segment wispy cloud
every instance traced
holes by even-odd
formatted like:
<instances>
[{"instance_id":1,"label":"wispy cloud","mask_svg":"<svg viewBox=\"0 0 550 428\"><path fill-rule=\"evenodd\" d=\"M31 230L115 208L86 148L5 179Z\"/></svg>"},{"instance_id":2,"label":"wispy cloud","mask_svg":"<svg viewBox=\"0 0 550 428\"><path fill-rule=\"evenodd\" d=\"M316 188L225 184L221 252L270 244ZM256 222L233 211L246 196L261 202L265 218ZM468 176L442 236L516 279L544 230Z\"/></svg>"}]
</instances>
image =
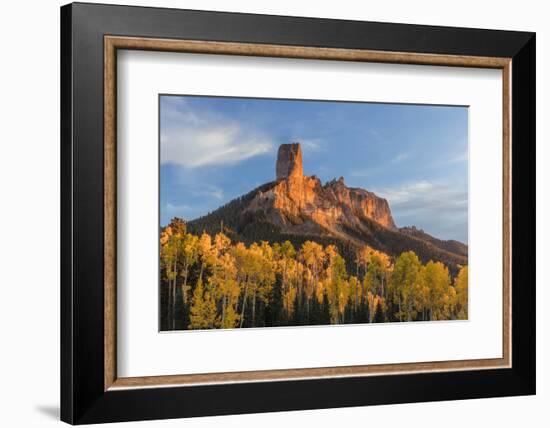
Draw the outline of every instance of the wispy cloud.
<instances>
[{"instance_id":1,"label":"wispy cloud","mask_svg":"<svg viewBox=\"0 0 550 428\"><path fill-rule=\"evenodd\" d=\"M183 204L174 204L167 202L169 203L164 204L163 210L167 215L172 216L183 216L183 214L193 209L189 205Z\"/></svg>"},{"instance_id":2,"label":"wispy cloud","mask_svg":"<svg viewBox=\"0 0 550 428\"><path fill-rule=\"evenodd\" d=\"M190 193L194 196L204 196L220 200L224 198L224 193L223 189L219 187L214 185L204 184L197 184L190 189Z\"/></svg>"},{"instance_id":3,"label":"wispy cloud","mask_svg":"<svg viewBox=\"0 0 550 428\"><path fill-rule=\"evenodd\" d=\"M402 162L411 158L411 153L409 152L401 152L397 154L389 161L393 163L398 163Z\"/></svg>"},{"instance_id":4,"label":"wispy cloud","mask_svg":"<svg viewBox=\"0 0 550 428\"><path fill-rule=\"evenodd\" d=\"M373 168L361 169L357 169L350 172L350 177L359 178L367 178L377 174L383 170L382 168L378 167L371 167Z\"/></svg>"},{"instance_id":5,"label":"wispy cloud","mask_svg":"<svg viewBox=\"0 0 550 428\"><path fill-rule=\"evenodd\" d=\"M415 168L421 166L421 170L423 171L427 168L439 170L446 169L454 165L459 166L468 162L468 152L467 150L461 153L457 153L441 159L436 159L427 164L414 164L414 162L418 157L416 153L409 151L400 152L391 157L389 157L385 164L375 165L368 168L352 170L349 175L356 178L368 178L384 174L388 174L389 168L397 168L399 164L407 165L410 169L413 164Z\"/></svg>"},{"instance_id":6,"label":"wispy cloud","mask_svg":"<svg viewBox=\"0 0 550 428\"><path fill-rule=\"evenodd\" d=\"M450 164L454 164L458 163L467 162L468 160L469 155L467 150L463 152L449 158L447 161Z\"/></svg>"},{"instance_id":7,"label":"wispy cloud","mask_svg":"<svg viewBox=\"0 0 550 428\"><path fill-rule=\"evenodd\" d=\"M203 111L197 112L192 110L182 99L168 97L162 99L161 110L161 163L165 164L170 163L182 165L189 168L193 168L210 165L234 164L253 157L271 152L274 148L274 144L270 137L248 125L228 118L218 113Z\"/></svg>"},{"instance_id":8,"label":"wispy cloud","mask_svg":"<svg viewBox=\"0 0 550 428\"><path fill-rule=\"evenodd\" d=\"M306 154L311 152L315 152L324 151L325 148L323 140L319 138L307 139L295 137L292 140L300 143L303 151Z\"/></svg>"},{"instance_id":9,"label":"wispy cloud","mask_svg":"<svg viewBox=\"0 0 550 428\"><path fill-rule=\"evenodd\" d=\"M421 180L410 182L406 182L397 186L372 189L376 194L387 199L393 214L399 226L415 225L424 229L437 237L450 236L463 242L467 242L467 218L468 196L466 187L449 183Z\"/></svg>"},{"instance_id":10,"label":"wispy cloud","mask_svg":"<svg viewBox=\"0 0 550 428\"><path fill-rule=\"evenodd\" d=\"M382 136L380 132L378 130L374 129L370 128L372 129L368 129L367 132L369 135L378 139L380 139Z\"/></svg>"},{"instance_id":11,"label":"wispy cloud","mask_svg":"<svg viewBox=\"0 0 550 428\"><path fill-rule=\"evenodd\" d=\"M368 178L376 176L382 174L387 175L390 167L397 168L399 164L404 163L411 160L415 156L409 151L404 151L396 154L392 157L388 157L386 161L377 165L371 165L367 168L358 169L352 170L349 174L350 177L359 178Z\"/></svg>"},{"instance_id":12,"label":"wispy cloud","mask_svg":"<svg viewBox=\"0 0 550 428\"><path fill-rule=\"evenodd\" d=\"M424 180L419 181L404 183L398 186L392 187L384 187L372 190L377 194L387 199L393 209L398 209L402 215L413 215L419 213L426 213L439 214L441 209L453 210L459 208L464 209L467 205L467 190L456 186L444 183L436 183Z\"/></svg>"}]
</instances>

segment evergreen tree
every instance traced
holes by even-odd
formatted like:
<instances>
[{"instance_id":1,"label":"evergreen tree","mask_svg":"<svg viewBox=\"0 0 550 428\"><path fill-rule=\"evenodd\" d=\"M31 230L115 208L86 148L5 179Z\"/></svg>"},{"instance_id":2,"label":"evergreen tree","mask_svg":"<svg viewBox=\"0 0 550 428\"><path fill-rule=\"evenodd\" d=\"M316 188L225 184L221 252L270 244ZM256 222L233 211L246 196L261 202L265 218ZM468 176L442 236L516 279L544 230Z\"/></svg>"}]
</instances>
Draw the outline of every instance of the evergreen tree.
<instances>
[{"instance_id":1,"label":"evergreen tree","mask_svg":"<svg viewBox=\"0 0 550 428\"><path fill-rule=\"evenodd\" d=\"M265 326L275 326L284 325L284 315L283 300L281 283L279 278L275 283L270 293L267 306L265 304Z\"/></svg>"},{"instance_id":2,"label":"evergreen tree","mask_svg":"<svg viewBox=\"0 0 550 428\"><path fill-rule=\"evenodd\" d=\"M355 322L353 303L349 300L345 308L344 313L343 319L345 324L351 324L355 323Z\"/></svg>"},{"instance_id":3,"label":"evergreen tree","mask_svg":"<svg viewBox=\"0 0 550 428\"><path fill-rule=\"evenodd\" d=\"M322 324L322 309L321 305L316 297L314 296L311 301L310 308L310 313L309 324L312 325L318 325Z\"/></svg>"},{"instance_id":4,"label":"evergreen tree","mask_svg":"<svg viewBox=\"0 0 550 428\"><path fill-rule=\"evenodd\" d=\"M384 317L383 310L380 302L379 301L376 305L376 308L373 320L373 322L377 323L381 323L385 322Z\"/></svg>"},{"instance_id":5,"label":"evergreen tree","mask_svg":"<svg viewBox=\"0 0 550 428\"><path fill-rule=\"evenodd\" d=\"M301 325L302 322L301 317L301 306L300 297L298 293L296 293L293 304L293 311L291 319L291 325Z\"/></svg>"},{"instance_id":6,"label":"evergreen tree","mask_svg":"<svg viewBox=\"0 0 550 428\"><path fill-rule=\"evenodd\" d=\"M369 307L368 302L366 299L361 301L356 312L355 317L355 323L365 323L369 322Z\"/></svg>"},{"instance_id":7,"label":"evergreen tree","mask_svg":"<svg viewBox=\"0 0 550 428\"><path fill-rule=\"evenodd\" d=\"M320 324L325 325L330 324L331 317L330 312L330 305L328 297L326 293L323 293L323 299L320 312L321 314L320 320Z\"/></svg>"},{"instance_id":8,"label":"evergreen tree","mask_svg":"<svg viewBox=\"0 0 550 428\"><path fill-rule=\"evenodd\" d=\"M293 320L292 325L307 325L306 318L307 320L307 309L305 303L305 293L303 292L297 295L294 304L294 310L292 320Z\"/></svg>"}]
</instances>

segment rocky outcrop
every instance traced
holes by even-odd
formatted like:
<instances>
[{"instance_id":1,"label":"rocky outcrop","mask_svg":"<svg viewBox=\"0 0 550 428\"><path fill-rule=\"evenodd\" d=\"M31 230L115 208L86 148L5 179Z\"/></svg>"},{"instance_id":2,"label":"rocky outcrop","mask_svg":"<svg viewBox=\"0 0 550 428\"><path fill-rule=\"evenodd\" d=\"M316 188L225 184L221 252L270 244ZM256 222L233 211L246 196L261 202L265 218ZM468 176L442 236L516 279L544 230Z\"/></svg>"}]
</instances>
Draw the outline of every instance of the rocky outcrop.
<instances>
[{"instance_id":1,"label":"rocky outcrop","mask_svg":"<svg viewBox=\"0 0 550 428\"><path fill-rule=\"evenodd\" d=\"M361 229L366 221L373 221L384 227L394 230L396 227L387 201L364 189L347 187L342 176L337 180L333 180L323 185L317 176L303 176L302 156L300 144L286 144L279 147L276 171L277 175L277 183L264 192L258 192L251 202L247 210L251 212L261 211L274 224L287 233L317 234L321 231L342 238L352 239L346 231L350 229Z\"/></svg>"},{"instance_id":2,"label":"rocky outcrop","mask_svg":"<svg viewBox=\"0 0 550 428\"><path fill-rule=\"evenodd\" d=\"M283 144L279 146L276 167L276 179L280 180L292 178L301 178L303 174L302 155L301 148L299 143L295 143L291 144Z\"/></svg>"},{"instance_id":3,"label":"rocky outcrop","mask_svg":"<svg viewBox=\"0 0 550 428\"><path fill-rule=\"evenodd\" d=\"M394 223L388 201L364 189L348 187L342 177L323 184L317 176L304 176L302 170L302 155L299 143L280 147L277 162L277 180L262 185L220 207L211 213L187 223L188 230L198 234L204 232L215 234L222 229L233 241L250 243L265 240L271 242L282 242L289 239L297 249L306 240L337 245L350 267L354 262L354 248L362 248L365 244L394 258L405 251L413 250L425 264L430 260L443 262L455 274L467 262L468 246L454 241L443 241L433 237L419 229L412 227L398 229Z\"/></svg>"}]
</instances>

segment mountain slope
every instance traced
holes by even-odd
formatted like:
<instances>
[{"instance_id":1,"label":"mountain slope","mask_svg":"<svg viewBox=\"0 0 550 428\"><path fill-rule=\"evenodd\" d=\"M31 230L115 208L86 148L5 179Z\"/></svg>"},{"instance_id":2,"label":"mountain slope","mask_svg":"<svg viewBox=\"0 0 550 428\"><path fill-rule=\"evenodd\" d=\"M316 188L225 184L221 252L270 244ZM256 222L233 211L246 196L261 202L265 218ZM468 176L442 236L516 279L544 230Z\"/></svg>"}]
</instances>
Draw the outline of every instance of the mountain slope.
<instances>
[{"instance_id":1,"label":"mountain slope","mask_svg":"<svg viewBox=\"0 0 550 428\"><path fill-rule=\"evenodd\" d=\"M467 264L467 246L456 241L445 241L437 239L414 227L396 228L388 202L372 193L362 189L346 187L343 178L323 184L316 176L303 176L301 150L298 143L280 146L276 169L277 180L263 185L221 207L209 214L188 223L189 230L196 233L206 232L211 234L219 232L221 228L234 241L251 242L261 240L276 242L288 240L297 246L309 239L325 244L331 243L338 246L349 264L354 263L355 248L366 245L395 257L405 251L412 250L425 262L432 260L442 261L455 273L459 266Z\"/></svg>"}]
</instances>

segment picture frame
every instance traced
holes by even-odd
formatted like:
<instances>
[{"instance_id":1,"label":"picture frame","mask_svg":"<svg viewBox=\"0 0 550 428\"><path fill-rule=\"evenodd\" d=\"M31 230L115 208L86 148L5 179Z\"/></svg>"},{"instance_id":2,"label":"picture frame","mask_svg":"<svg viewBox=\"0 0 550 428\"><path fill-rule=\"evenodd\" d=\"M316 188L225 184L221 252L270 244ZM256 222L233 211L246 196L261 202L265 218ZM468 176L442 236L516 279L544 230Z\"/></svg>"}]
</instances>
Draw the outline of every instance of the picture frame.
<instances>
[{"instance_id":1,"label":"picture frame","mask_svg":"<svg viewBox=\"0 0 550 428\"><path fill-rule=\"evenodd\" d=\"M74 424L232 414L535 394L535 37L533 33L213 12L75 3L61 7L61 412L61 420ZM503 78L503 287L502 358L488 359L296 369L121 378L117 376L117 296L116 292L117 258L117 149L117 50L131 50L399 64L432 65L501 69Z\"/></svg>"}]
</instances>

